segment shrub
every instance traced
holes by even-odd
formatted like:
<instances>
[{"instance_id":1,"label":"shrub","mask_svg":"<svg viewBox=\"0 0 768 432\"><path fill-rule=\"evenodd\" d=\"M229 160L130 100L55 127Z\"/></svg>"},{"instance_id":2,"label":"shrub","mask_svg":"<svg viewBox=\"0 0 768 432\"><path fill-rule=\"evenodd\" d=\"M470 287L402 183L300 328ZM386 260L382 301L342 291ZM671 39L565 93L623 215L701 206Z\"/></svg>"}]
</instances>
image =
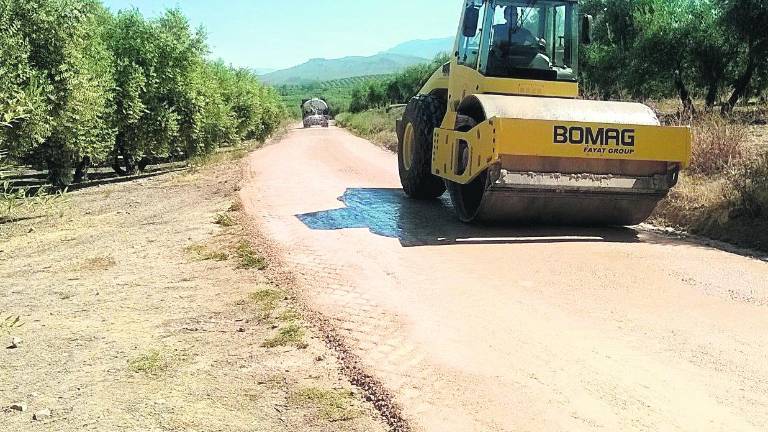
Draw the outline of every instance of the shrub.
<instances>
[{"instance_id":1,"label":"shrub","mask_svg":"<svg viewBox=\"0 0 768 432\"><path fill-rule=\"evenodd\" d=\"M370 81L359 85L352 90L351 101L349 107L349 112L356 113L375 108L381 108L389 104L405 103L419 91L435 71L449 60L448 55L439 55L431 62L412 66L397 74L378 80Z\"/></svg>"},{"instance_id":2,"label":"shrub","mask_svg":"<svg viewBox=\"0 0 768 432\"><path fill-rule=\"evenodd\" d=\"M749 217L760 218L768 220L768 152L764 152L759 156L742 165L742 166L732 171L728 177L730 186L729 193L732 194L736 207Z\"/></svg>"},{"instance_id":3,"label":"shrub","mask_svg":"<svg viewBox=\"0 0 768 432\"><path fill-rule=\"evenodd\" d=\"M111 89L115 86L110 67L112 59L104 40L104 22L110 17L105 8L96 0L67 1L55 0L1 0L0 5L0 25L3 29L0 44L0 63L10 70L11 81L4 86L10 93L10 103L2 117L7 126L1 145L11 151L13 157L48 170L51 183L59 187L65 186L71 179L73 165L85 157L98 160L105 157L111 147L114 135L108 121L112 108Z\"/></svg>"},{"instance_id":4,"label":"shrub","mask_svg":"<svg viewBox=\"0 0 768 432\"><path fill-rule=\"evenodd\" d=\"M696 121L693 128L694 137L690 170L695 173L707 175L711 175L725 172L734 165L744 160L747 155L748 130L742 125L733 123L718 115L707 115Z\"/></svg>"},{"instance_id":5,"label":"shrub","mask_svg":"<svg viewBox=\"0 0 768 432\"><path fill-rule=\"evenodd\" d=\"M382 109L377 109L355 113L344 113L337 116L336 121L339 126L346 128L363 137L369 139L382 146L392 151L396 151L398 142L395 130L395 126L396 118L402 113L392 109L389 113Z\"/></svg>"}]
</instances>

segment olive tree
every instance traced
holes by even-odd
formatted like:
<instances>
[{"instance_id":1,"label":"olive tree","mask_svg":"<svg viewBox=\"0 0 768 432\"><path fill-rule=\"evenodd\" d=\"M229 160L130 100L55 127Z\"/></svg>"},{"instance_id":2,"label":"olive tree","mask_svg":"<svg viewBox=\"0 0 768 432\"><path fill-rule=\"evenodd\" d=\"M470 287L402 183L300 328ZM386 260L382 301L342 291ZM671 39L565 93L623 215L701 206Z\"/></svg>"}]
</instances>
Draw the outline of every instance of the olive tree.
<instances>
[{"instance_id":1,"label":"olive tree","mask_svg":"<svg viewBox=\"0 0 768 432\"><path fill-rule=\"evenodd\" d=\"M46 103L42 75L30 66L29 59L31 48L20 28L22 23L16 21L13 12L11 0L0 0L0 76L4 78L0 80L0 151L20 160L29 150L39 145L49 133L46 117Z\"/></svg>"},{"instance_id":2,"label":"olive tree","mask_svg":"<svg viewBox=\"0 0 768 432\"><path fill-rule=\"evenodd\" d=\"M6 133L6 140L17 158L39 167L48 169L50 180L56 187L64 187L70 183L74 166L88 160L103 159L109 151L114 133L107 122L112 110L111 89L113 85L110 54L106 47L103 30L108 14L97 0L6 0L3 5L3 15L13 23L5 37L16 38L25 54L17 54L16 72L17 96L13 103L17 106L10 130L10 138Z\"/></svg>"},{"instance_id":3,"label":"olive tree","mask_svg":"<svg viewBox=\"0 0 768 432\"><path fill-rule=\"evenodd\" d=\"M766 57L768 57L768 10L768 0L722 0L723 12L723 21L730 31L730 36L741 41L741 51L742 57L741 66L732 84L732 92L730 97L723 107L723 112L730 112L741 99L745 97L753 78L759 69L766 66Z\"/></svg>"}]
</instances>

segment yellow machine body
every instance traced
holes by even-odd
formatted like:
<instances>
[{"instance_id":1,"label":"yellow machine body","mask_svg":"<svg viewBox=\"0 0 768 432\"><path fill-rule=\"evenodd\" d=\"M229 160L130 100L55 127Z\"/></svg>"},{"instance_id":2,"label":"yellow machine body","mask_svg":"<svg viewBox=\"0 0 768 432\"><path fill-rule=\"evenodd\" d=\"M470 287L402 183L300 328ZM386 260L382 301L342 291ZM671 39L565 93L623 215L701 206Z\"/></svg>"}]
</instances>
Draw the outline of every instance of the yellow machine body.
<instances>
[{"instance_id":1,"label":"yellow machine body","mask_svg":"<svg viewBox=\"0 0 768 432\"><path fill-rule=\"evenodd\" d=\"M539 82L527 85L525 80L500 80L516 82L505 83L507 91L510 85L517 86L517 93L528 96L499 95L499 88L492 88L493 95L470 94L472 104L482 107L486 120L467 133L453 130L457 112L448 103L448 111L441 127L434 130L432 173L441 177L465 185L484 170L508 157L518 156L548 158L561 158L664 162L681 167L689 166L691 151L691 133L689 127L662 127L651 110L641 104L554 98L546 90L558 94L567 88L553 85L562 83ZM457 171L460 143L469 147L470 163L462 172ZM456 100L466 101L465 85L457 86L462 96ZM473 85L483 87L481 78ZM449 98L453 100L453 92L449 90Z\"/></svg>"},{"instance_id":2,"label":"yellow machine body","mask_svg":"<svg viewBox=\"0 0 768 432\"><path fill-rule=\"evenodd\" d=\"M508 156L551 158L602 159L621 161L651 161L686 167L690 161L692 136L689 127L661 127L653 111L641 104L617 102L578 100L578 84L574 83L495 78L486 78L473 69L453 63L435 73L421 91L426 94L441 90L448 90L448 109L441 127L435 129L434 136L432 172L437 176L462 184L467 184L479 174ZM483 109L486 120L467 133L453 130L458 110L469 99ZM462 143L469 147L470 163L463 172L457 173L456 166L459 159L459 148Z\"/></svg>"}]
</instances>

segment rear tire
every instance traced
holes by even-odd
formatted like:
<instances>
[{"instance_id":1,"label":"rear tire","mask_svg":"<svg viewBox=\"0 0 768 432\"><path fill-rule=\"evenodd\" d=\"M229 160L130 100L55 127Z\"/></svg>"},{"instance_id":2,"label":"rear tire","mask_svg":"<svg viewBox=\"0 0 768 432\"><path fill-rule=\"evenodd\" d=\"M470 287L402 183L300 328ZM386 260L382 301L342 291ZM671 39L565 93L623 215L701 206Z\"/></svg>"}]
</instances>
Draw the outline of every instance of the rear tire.
<instances>
[{"instance_id":1,"label":"rear tire","mask_svg":"<svg viewBox=\"0 0 768 432\"><path fill-rule=\"evenodd\" d=\"M441 124L446 110L446 103L441 99L431 95L417 95L408 102L403 119L403 131L398 141L398 164L401 183L406 194L410 197L416 199L434 199L444 194L446 189L443 179L432 174L433 130Z\"/></svg>"}]
</instances>

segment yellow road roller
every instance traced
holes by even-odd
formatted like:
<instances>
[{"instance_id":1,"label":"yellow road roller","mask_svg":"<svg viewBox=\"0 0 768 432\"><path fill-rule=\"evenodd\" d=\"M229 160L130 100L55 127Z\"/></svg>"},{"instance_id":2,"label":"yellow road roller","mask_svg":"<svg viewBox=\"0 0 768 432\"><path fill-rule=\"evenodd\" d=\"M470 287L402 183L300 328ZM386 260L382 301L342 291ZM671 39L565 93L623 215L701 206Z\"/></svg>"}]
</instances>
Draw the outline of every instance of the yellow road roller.
<instances>
[{"instance_id":1,"label":"yellow road roller","mask_svg":"<svg viewBox=\"0 0 768 432\"><path fill-rule=\"evenodd\" d=\"M655 113L643 104L579 99L579 47L590 42L591 17L580 13L578 0L465 0L451 61L435 72L417 95L408 102L402 118L397 120L399 174L405 193L413 199L434 199L448 191L457 215L463 221L589 225L633 225L645 221L677 182L679 171L690 163L691 133L688 127L662 127Z\"/></svg>"}]
</instances>

